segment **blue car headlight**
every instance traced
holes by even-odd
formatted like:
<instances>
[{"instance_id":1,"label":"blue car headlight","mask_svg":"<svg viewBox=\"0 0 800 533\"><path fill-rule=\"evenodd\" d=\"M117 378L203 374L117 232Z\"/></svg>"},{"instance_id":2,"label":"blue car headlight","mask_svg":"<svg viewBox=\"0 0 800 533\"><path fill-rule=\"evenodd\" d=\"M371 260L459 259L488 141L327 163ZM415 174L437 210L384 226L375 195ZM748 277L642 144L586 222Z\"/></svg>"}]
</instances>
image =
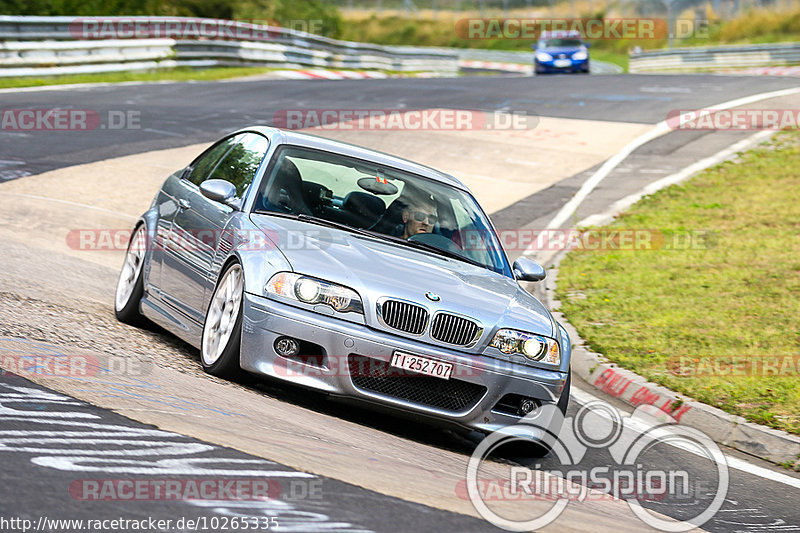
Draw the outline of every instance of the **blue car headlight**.
<instances>
[{"instance_id":1,"label":"blue car headlight","mask_svg":"<svg viewBox=\"0 0 800 533\"><path fill-rule=\"evenodd\" d=\"M509 329L501 329L495 335L490 345L506 355L522 355L527 361L555 365L561 365L561 355L557 340L531 333Z\"/></svg>"},{"instance_id":2,"label":"blue car headlight","mask_svg":"<svg viewBox=\"0 0 800 533\"><path fill-rule=\"evenodd\" d=\"M584 60L588 58L588 54L587 51L583 50L579 50L572 55L572 59L575 60Z\"/></svg>"},{"instance_id":3,"label":"blue car headlight","mask_svg":"<svg viewBox=\"0 0 800 533\"><path fill-rule=\"evenodd\" d=\"M265 292L269 295L290 299L310 305L326 305L340 313L352 312L364 315L362 300L354 290L341 285L296 273L288 272L281 272L272 276L265 286Z\"/></svg>"},{"instance_id":4,"label":"blue car headlight","mask_svg":"<svg viewBox=\"0 0 800 533\"><path fill-rule=\"evenodd\" d=\"M536 53L536 59L542 62L550 61L554 60L551 54L544 52L540 51Z\"/></svg>"}]
</instances>

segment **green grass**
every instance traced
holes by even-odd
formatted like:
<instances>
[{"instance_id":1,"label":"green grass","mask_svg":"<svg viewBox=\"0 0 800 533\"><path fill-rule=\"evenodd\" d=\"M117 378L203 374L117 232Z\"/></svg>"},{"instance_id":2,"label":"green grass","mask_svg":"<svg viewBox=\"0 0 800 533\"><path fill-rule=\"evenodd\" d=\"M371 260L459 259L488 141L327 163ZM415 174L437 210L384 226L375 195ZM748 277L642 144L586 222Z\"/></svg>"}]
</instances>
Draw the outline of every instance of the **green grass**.
<instances>
[{"instance_id":1,"label":"green grass","mask_svg":"<svg viewBox=\"0 0 800 533\"><path fill-rule=\"evenodd\" d=\"M738 161L725 163L706 171L682 185L672 186L641 200L607 229L656 229L666 235L666 243L691 232L711 232L711 238L695 241L698 246L639 251L572 251L560 265L558 292L566 316L593 348L620 365L672 389L758 423L800 434L800 303L800 132L780 133L770 144L741 155ZM674 357L686 357L687 370L735 356L792 356L794 364L775 375L693 375L673 366ZM720 370L733 370L724 364Z\"/></svg>"},{"instance_id":2,"label":"green grass","mask_svg":"<svg viewBox=\"0 0 800 533\"><path fill-rule=\"evenodd\" d=\"M140 72L116 72L89 74L53 76L7 78L0 78L0 88L12 88L51 85L92 83L111 83L141 81L210 81L256 75L280 69L253 67L219 67L204 69L195 69L184 67L179 68Z\"/></svg>"},{"instance_id":3,"label":"green grass","mask_svg":"<svg viewBox=\"0 0 800 533\"><path fill-rule=\"evenodd\" d=\"M218 67L203 69L195 69L184 67L143 72L118 72L40 77L0 78L0 88L15 88L70 84L100 83L141 82L170 81L212 81L239 78L259 75L284 69L278 68L256 67ZM405 71L383 70L382 73L389 75L400 75L412 77L424 74L424 71ZM334 69L341 72L357 69Z\"/></svg>"},{"instance_id":4,"label":"green grass","mask_svg":"<svg viewBox=\"0 0 800 533\"><path fill-rule=\"evenodd\" d=\"M629 56L624 53L620 53L613 50L592 48L590 50L590 56L592 61L600 61L617 65L621 67L625 73L628 71L629 63Z\"/></svg>"}]
</instances>

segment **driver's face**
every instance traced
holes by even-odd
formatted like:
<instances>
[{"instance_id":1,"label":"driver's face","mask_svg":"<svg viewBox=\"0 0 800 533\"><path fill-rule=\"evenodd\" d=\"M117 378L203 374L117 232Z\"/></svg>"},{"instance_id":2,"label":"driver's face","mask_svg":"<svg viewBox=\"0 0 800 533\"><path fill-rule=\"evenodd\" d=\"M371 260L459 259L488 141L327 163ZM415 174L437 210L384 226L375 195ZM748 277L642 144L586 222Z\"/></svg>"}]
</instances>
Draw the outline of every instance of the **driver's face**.
<instances>
[{"instance_id":1,"label":"driver's face","mask_svg":"<svg viewBox=\"0 0 800 533\"><path fill-rule=\"evenodd\" d=\"M406 225L406 237L422 233L431 233L437 220L436 209L431 205L425 206L410 206L403 214L403 220Z\"/></svg>"}]
</instances>

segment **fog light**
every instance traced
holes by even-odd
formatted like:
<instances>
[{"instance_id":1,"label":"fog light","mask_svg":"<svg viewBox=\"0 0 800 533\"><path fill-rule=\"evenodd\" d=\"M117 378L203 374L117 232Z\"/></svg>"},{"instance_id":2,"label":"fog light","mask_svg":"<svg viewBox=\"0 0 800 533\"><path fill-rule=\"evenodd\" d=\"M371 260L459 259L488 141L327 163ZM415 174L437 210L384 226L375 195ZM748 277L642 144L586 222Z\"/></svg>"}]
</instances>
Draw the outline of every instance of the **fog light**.
<instances>
[{"instance_id":1,"label":"fog light","mask_svg":"<svg viewBox=\"0 0 800 533\"><path fill-rule=\"evenodd\" d=\"M529 398L523 398L520 402L518 408L518 414L521 416L525 416L531 412L538 408L538 402Z\"/></svg>"},{"instance_id":2,"label":"fog light","mask_svg":"<svg viewBox=\"0 0 800 533\"><path fill-rule=\"evenodd\" d=\"M274 348L277 354L284 357L292 357L297 355L300 350L300 343L296 339L289 337L279 337L274 344Z\"/></svg>"}]
</instances>

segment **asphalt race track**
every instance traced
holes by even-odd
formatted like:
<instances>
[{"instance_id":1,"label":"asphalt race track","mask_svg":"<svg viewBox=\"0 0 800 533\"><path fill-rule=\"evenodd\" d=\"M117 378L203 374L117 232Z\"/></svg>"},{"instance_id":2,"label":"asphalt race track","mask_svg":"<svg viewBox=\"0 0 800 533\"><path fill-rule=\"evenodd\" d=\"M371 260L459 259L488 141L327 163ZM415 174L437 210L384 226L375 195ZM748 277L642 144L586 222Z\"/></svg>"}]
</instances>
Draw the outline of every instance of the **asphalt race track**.
<instances>
[{"instance_id":1,"label":"asphalt race track","mask_svg":"<svg viewBox=\"0 0 800 533\"><path fill-rule=\"evenodd\" d=\"M275 81L250 82L137 84L108 87L64 89L52 91L2 92L0 98L4 107L19 109L50 107L94 110L103 118L110 111L139 112L139 129L115 129L112 136L102 129L71 135L64 132L2 132L4 165L10 170L35 174L56 168L152 150L212 141L225 132L253 123L272 123L275 112L284 109L444 108L512 111L540 116L651 124L665 119L669 110L696 109L751 94L796 87L794 78L695 75L691 76L647 76L627 75L584 78L579 76L519 77L470 77L451 79L422 79Z\"/></svg>"},{"instance_id":2,"label":"asphalt race track","mask_svg":"<svg viewBox=\"0 0 800 533\"><path fill-rule=\"evenodd\" d=\"M135 329L115 323L111 306L120 255L97 259L61 253L65 229L89 226L74 198L94 202L103 179L136 183L136 166L125 176L102 174L106 160L209 142L228 131L253 123L271 124L276 112L287 109L468 109L554 118L563 132L586 120L589 145L623 122L629 139L675 110L700 109L741 97L796 87L793 78L705 75L482 77L450 79L397 79L354 81L239 81L219 83L166 83L0 92L0 109L58 108L96 111L101 124L93 131L0 131L0 312L0 358L9 354L95 354L104 372L80 381L48 376L0 375L0 456L5 467L0 475L0 518L46 519L172 519L166 531L197 529L177 519L204 520L211 530L222 530L222 517L275 517L282 531L499 531L477 515L458 482L479 439L379 414L292 387L249 379L232 384L202 374L195 351L163 332ZM748 471L731 467L728 492L719 511L701 527L709 531L800 531L800 476L726 448L723 453L759 468ZM578 209L577 218L599 213L644 185L751 136L753 132L674 132L643 145L616 168ZM658 516L685 519L709 504L717 478L710 462L680 447L658 445L637 458L642 470L682 468L691 479L692 491L682 497L646 498L640 503ZM604 147L603 156L572 175L511 193L516 201L492 213L497 228L542 228L618 145ZM651 531L620 500L592 497L572 504L548 530ZM148 497L129 499L121 495L121 481L142 481L152 492L155 481L177 482L184 492L196 481L240 482L253 491L267 477L269 498L232 502L230 498ZM382 149L414 152L414 132L386 132L372 136ZM57 190L58 179L39 180L39 173L67 171L74 166L88 173L84 192L78 175L68 192ZM536 462L509 449L496 465L517 464L555 471L564 468L554 456ZM574 466L584 469L614 465L609 449L589 447ZM437 147L444 152L463 146L477 153L491 132L481 137L449 138L462 145ZM532 142L526 164L532 166L553 158ZM140 362L145 372L116 372L109 361ZM797 107L797 101L784 98L753 104L764 108ZM591 397L578 391L567 415L573 418ZM135 127L111 127L110 115L134 117ZM502 174L507 162L487 157L481 164ZM45 523L40 530L71 531L78 528ZM57 201L61 196L73 203L39 202L43 196ZM631 411L611 400L611 404L625 414ZM0 522L0 531L17 530ZM369 143L370 131L357 138Z\"/></svg>"}]
</instances>

